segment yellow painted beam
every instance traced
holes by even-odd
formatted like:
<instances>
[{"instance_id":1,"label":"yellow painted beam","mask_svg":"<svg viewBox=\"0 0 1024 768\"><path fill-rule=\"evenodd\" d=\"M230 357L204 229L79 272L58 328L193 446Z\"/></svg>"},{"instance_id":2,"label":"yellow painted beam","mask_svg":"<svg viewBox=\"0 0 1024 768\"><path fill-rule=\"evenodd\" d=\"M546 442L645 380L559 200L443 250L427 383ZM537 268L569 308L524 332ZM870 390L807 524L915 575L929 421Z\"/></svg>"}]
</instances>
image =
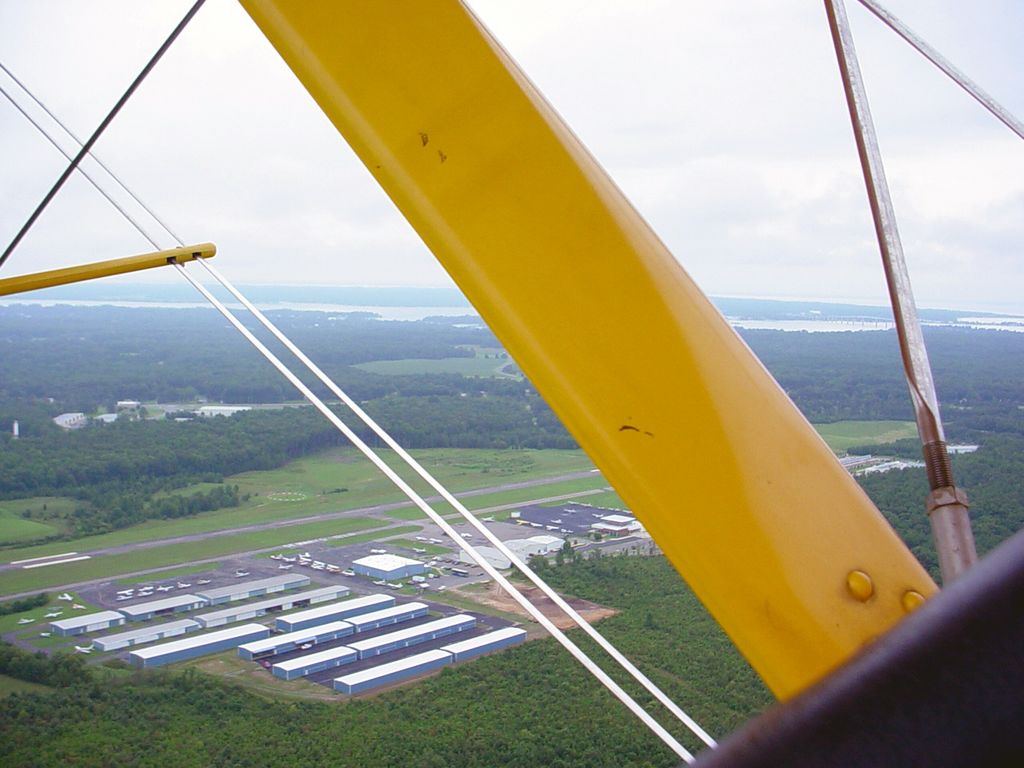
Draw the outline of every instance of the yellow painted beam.
<instances>
[{"instance_id":1,"label":"yellow painted beam","mask_svg":"<svg viewBox=\"0 0 1024 768\"><path fill-rule=\"evenodd\" d=\"M115 275L128 273L167 265L173 263L184 263L199 258L212 258L216 253L216 246L210 242L122 258L90 263L76 266L0 279L0 295L9 295Z\"/></svg>"},{"instance_id":2,"label":"yellow painted beam","mask_svg":"<svg viewBox=\"0 0 1024 768\"><path fill-rule=\"evenodd\" d=\"M296 0L241 0L246 9L523 369L775 694L788 697L822 676L899 619L935 585L819 437L537 90L465 7L453 0L313 3Z\"/></svg>"}]
</instances>

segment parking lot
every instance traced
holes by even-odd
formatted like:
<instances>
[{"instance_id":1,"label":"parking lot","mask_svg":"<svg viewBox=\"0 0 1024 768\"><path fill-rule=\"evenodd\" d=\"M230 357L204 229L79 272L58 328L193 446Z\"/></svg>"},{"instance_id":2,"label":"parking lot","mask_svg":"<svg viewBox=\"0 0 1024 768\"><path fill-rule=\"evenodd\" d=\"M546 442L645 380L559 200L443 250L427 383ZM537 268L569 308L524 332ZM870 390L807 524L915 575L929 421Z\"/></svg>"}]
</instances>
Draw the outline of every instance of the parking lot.
<instances>
[{"instance_id":1,"label":"parking lot","mask_svg":"<svg viewBox=\"0 0 1024 768\"><path fill-rule=\"evenodd\" d=\"M568 535L577 536L589 535L592 525L604 516L629 514L621 510L598 507L576 502L568 502L555 506L528 505L519 508L520 515L519 520L524 521L534 529L542 529L544 533L563 537Z\"/></svg>"}]
</instances>

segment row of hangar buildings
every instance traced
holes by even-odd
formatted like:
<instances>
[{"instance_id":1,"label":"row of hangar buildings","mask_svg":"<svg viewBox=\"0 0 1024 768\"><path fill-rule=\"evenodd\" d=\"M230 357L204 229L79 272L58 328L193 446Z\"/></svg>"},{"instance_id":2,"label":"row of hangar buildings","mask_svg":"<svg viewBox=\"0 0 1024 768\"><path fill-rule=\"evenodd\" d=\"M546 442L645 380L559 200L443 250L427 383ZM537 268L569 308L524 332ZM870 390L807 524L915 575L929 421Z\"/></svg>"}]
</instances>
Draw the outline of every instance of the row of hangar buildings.
<instances>
[{"instance_id":1,"label":"row of hangar buildings","mask_svg":"<svg viewBox=\"0 0 1024 768\"><path fill-rule=\"evenodd\" d=\"M131 649L127 658L138 667L151 668L236 649L240 658L262 664L281 680L292 680L357 662L359 669L332 680L335 691L352 695L390 684L526 640L526 631L511 626L483 633L474 615L459 614L432 619L425 602L398 603L392 595L376 594L339 600L350 595L350 589L340 586L320 588L243 604L94 638L93 647L100 652ZM95 632L123 625L128 621L147 622L158 617L310 585L309 577L291 575L249 582L194 595L182 595L60 621L50 626L66 635ZM407 656L409 647L459 634L467 637L421 653ZM276 617L273 628L259 623L238 624L273 611L285 611L303 607L307 609Z\"/></svg>"},{"instance_id":2,"label":"row of hangar buildings","mask_svg":"<svg viewBox=\"0 0 1024 768\"><path fill-rule=\"evenodd\" d=\"M145 622L179 613L184 613L218 605L233 603L309 586L311 582L308 576L295 574L242 582L222 587L148 601L105 611L82 615L51 622L49 628L53 634L66 637L80 635L118 627L130 622ZM223 609L193 617L198 626L206 628L264 614L270 610L286 610L340 597L350 593L347 587L338 586L316 589L307 592L287 595L281 594L262 603L252 603ZM128 645L100 649L99 643L104 637L93 641L100 650L117 650Z\"/></svg>"},{"instance_id":3,"label":"row of hangar buildings","mask_svg":"<svg viewBox=\"0 0 1024 768\"><path fill-rule=\"evenodd\" d=\"M285 611L345 596L351 591L345 586L324 587L297 594L279 594L311 585L310 577L299 574L291 574L231 584L227 586L172 596L51 622L49 626L53 634L64 637L85 634L117 627L129 622L144 622L179 613L185 613L273 594L279 595L261 602L223 608L192 617L198 626L205 629L263 615L270 611ZM425 571L422 562L392 555L374 555L352 562L355 573L378 579L394 580ZM127 645L117 647L99 648L103 650L117 650Z\"/></svg>"}]
</instances>

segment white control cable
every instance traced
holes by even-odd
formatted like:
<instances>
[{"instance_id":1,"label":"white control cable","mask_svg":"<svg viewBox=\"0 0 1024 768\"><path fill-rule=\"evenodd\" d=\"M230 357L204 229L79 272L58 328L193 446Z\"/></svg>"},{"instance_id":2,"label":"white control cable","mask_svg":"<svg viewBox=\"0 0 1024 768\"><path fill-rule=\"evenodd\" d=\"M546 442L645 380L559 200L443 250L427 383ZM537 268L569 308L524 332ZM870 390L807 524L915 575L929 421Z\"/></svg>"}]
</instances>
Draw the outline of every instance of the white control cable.
<instances>
[{"instance_id":1,"label":"white control cable","mask_svg":"<svg viewBox=\"0 0 1024 768\"><path fill-rule=\"evenodd\" d=\"M684 747L535 606L505 577L498 571L393 470L282 362L245 327L233 314L180 264L174 263L174 267L294 386L354 445L497 583L504 589L575 658L676 754L687 763L695 762L693 755Z\"/></svg>"},{"instance_id":2,"label":"white control cable","mask_svg":"<svg viewBox=\"0 0 1024 768\"><path fill-rule=\"evenodd\" d=\"M552 588L482 523L441 483L418 462L346 393L312 361L274 324L214 267L205 260L199 260L203 267L250 312L337 397L348 407L411 468L449 503L468 522L548 597L653 696L710 748L716 747L716 742L707 732L593 627Z\"/></svg>"}]
</instances>

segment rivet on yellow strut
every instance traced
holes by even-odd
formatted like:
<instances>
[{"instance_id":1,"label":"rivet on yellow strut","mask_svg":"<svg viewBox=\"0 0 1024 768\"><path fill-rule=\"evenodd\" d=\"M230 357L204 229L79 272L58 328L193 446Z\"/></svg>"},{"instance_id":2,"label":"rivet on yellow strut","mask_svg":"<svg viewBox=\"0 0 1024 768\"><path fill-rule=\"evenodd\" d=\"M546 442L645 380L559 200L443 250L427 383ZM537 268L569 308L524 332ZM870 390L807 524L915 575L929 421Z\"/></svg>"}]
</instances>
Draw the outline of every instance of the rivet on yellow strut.
<instances>
[{"instance_id":1,"label":"rivet on yellow strut","mask_svg":"<svg viewBox=\"0 0 1024 768\"><path fill-rule=\"evenodd\" d=\"M908 590L903 594L901 601L903 609L906 613L910 613L915 610L923 604L925 600L924 596L918 592L913 590Z\"/></svg>"},{"instance_id":2,"label":"rivet on yellow strut","mask_svg":"<svg viewBox=\"0 0 1024 768\"><path fill-rule=\"evenodd\" d=\"M865 602L873 596L874 592L873 583L871 577L863 571L857 570L852 570L847 577L847 587L851 595L860 602Z\"/></svg>"}]
</instances>

